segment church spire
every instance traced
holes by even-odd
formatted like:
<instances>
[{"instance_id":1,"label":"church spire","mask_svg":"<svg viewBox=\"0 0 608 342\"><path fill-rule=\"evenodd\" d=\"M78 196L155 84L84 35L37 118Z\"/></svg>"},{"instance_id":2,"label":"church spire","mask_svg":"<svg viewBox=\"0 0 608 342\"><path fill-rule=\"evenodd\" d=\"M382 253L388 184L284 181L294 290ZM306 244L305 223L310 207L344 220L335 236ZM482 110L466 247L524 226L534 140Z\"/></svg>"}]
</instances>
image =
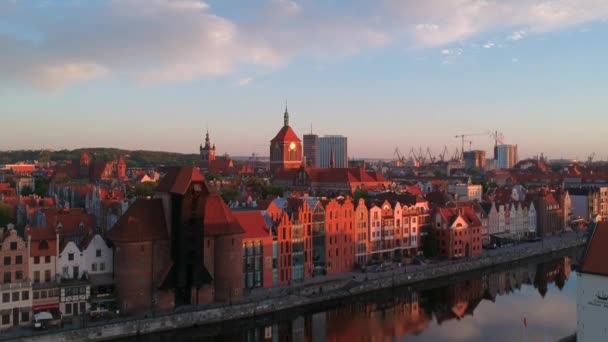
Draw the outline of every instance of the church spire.
<instances>
[{"instance_id":1,"label":"church spire","mask_svg":"<svg viewBox=\"0 0 608 342\"><path fill-rule=\"evenodd\" d=\"M205 142L205 146L206 148L210 148L211 146L210 141L208 128L206 132Z\"/></svg>"},{"instance_id":2,"label":"church spire","mask_svg":"<svg viewBox=\"0 0 608 342\"><path fill-rule=\"evenodd\" d=\"M284 120L284 125L285 127L289 126L289 115L287 107L287 101L285 105Z\"/></svg>"}]
</instances>

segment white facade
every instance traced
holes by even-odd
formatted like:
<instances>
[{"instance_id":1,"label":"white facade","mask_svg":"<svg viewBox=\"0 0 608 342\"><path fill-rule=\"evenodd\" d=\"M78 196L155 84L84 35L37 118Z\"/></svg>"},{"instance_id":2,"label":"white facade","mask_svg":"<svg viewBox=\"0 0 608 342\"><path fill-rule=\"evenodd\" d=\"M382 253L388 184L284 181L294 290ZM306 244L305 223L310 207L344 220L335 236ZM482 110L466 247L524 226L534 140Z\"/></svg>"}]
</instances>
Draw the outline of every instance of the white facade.
<instances>
[{"instance_id":1,"label":"white facade","mask_svg":"<svg viewBox=\"0 0 608 342\"><path fill-rule=\"evenodd\" d=\"M457 184L449 185L448 192L452 193L457 195L457 199L460 201L465 201L476 200L481 201L482 197L482 191L483 193L482 185L478 184L472 184L461 183Z\"/></svg>"},{"instance_id":2,"label":"white facade","mask_svg":"<svg viewBox=\"0 0 608 342\"><path fill-rule=\"evenodd\" d=\"M61 251L57 260L57 272L62 279L79 279L83 274L86 270L86 265L84 262L84 256L83 254L73 241L69 241L64 247L62 251Z\"/></svg>"},{"instance_id":3,"label":"white facade","mask_svg":"<svg viewBox=\"0 0 608 342\"><path fill-rule=\"evenodd\" d=\"M382 227L381 222L382 212L380 208L376 206L372 206L369 211L370 221L369 230L369 242L376 242L382 240Z\"/></svg>"},{"instance_id":4,"label":"white facade","mask_svg":"<svg viewBox=\"0 0 608 342\"><path fill-rule=\"evenodd\" d=\"M113 273L113 251L99 234L96 234L83 252L84 258L83 268L84 266L86 271L89 275L95 274Z\"/></svg>"},{"instance_id":5,"label":"white facade","mask_svg":"<svg viewBox=\"0 0 608 342\"><path fill-rule=\"evenodd\" d=\"M584 273L578 273L577 286L577 342L584 342L608 341L608 276L604 276Z\"/></svg>"}]
</instances>

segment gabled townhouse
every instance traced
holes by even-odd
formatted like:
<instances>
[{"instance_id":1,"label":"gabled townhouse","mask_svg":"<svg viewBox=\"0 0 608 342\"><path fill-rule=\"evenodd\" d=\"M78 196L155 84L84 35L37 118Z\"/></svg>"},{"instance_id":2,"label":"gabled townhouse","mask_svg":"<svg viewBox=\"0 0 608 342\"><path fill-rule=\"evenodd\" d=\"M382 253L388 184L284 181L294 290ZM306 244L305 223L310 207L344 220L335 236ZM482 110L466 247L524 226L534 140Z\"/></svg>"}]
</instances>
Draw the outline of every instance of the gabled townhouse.
<instances>
[{"instance_id":1,"label":"gabled townhouse","mask_svg":"<svg viewBox=\"0 0 608 342\"><path fill-rule=\"evenodd\" d=\"M33 312L59 310L59 285L57 281L56 270L57 259L59 248L59 235L57 230L53 227L48 225L43 227L34 227L26 226L26 237L28 242L29 252L29 267L28 265L29 278L33 281L32 288L32 304Z\"/></svg>"},{"instance_id":2,"label":"gabled townhouse","mask_svg":"<svg viewBox=\"0 0 608 342\"><path fill-rule=\"evenodd\" d=\"M456 208L452 207L443 207L437 208L435 223L435 228L437 231L439 255L449 258L458 258L481 255L482 249L482 225L472 207L465 206Z\"/></svg>"},{"instance_id":3,"label":"gabled townhouse","mask_svg":"<svg viewBox=\"0 0 608 342\"><path fill-rule=\"evenodd\" d=\"M365 200L361 198L358 200L354 214L355 244L355 252L356 262L358 266L365 266L368 262L369 226L369 211L365 203Z\"/></svg>"},{"instance_id":4,"label":"gabled townhouse","mask_svg":"<svg viewBox=\"0 0 608 342\"><path fill-rule=\"evenodd\" d=\"M341 197L326 201L321 201L324 203L326 215L325 223L326 229L326 248L327 274L335 274L353 271L355 266L356 256L355 250L356 242L355 231L353 227L354 219L354 206L351 199Z\"/></svg>"},{"instance_id":5,"label":"gabled townhouse","mask_svg":"<svg viewBox=\"0 0 608 342\"><path fill-rule=\"evenodd\" d=\"M7 228L0 228L0 262L2 262L2 278L0 278L0 331L13 327L22 326L31 324L32 318L32 287L28 272L28 247L25 241L20 237L12 224L9 224Z\"/></svg>"}]
</instances>

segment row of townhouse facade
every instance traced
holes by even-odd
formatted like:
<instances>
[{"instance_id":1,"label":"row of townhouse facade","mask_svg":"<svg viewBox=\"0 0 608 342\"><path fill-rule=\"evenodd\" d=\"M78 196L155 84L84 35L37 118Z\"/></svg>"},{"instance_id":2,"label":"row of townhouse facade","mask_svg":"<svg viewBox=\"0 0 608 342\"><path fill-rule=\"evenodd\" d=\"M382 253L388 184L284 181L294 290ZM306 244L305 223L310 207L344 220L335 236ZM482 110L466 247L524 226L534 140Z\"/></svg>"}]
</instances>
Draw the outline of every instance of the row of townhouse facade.
<instances>
[{"instance_id":1,"label":"row of townhouse facade","mask_svg":"<svg viewBox=\"0 0 608 342\"><path fill-rule=\"evenodd\" d=\"M44 226L26 226L24 236L20 235L13 225L0 229L2 276L0 284L0 329L4 330L12 327L32 324L34 313L44 311L58 311L64 316L80 315L89 311L92 305L104 307L105 303L112 300L113 250L100 235L95 233L90 225L90 221L81 209L73 216L68 210L62 209L55 213L46 213L48 224Z\"/></svg>"},{"instance_id":2,"label":"row of townhouse facade","mask_svg":"<svg viewBox=\"0 0 608 342\"><path fill-rule=\"evenodd\" d=\"M419 251L422 227L430 220L430 214L427 201L408 197L408 202L397 199L353 200L349 197L340 197L331 199L307 197L303 198L278 198L266 203L261 203L257 210L241 211L237 210L233 213L244 229L243 248L244 288L281 286L296 282L315 276L349 272L369 264L386 260L399 260L417 255Z\"/></svg>"}]
</instances>

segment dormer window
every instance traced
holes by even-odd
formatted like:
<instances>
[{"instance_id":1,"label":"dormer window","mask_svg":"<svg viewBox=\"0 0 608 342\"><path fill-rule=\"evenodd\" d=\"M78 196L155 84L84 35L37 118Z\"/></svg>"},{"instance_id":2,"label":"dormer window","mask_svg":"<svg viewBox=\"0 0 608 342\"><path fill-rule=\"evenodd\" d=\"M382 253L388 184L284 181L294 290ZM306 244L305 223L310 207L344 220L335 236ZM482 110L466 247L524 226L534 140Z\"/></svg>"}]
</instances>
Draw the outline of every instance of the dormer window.
<instances>
[{"instance_id":1,"label":"dormer window","mask_svg":"<svg viewBox=\"0 0 608 342\"><path fill-rule=\"evenodd\" d=\"M43 240L39 242L39 249L41 250L45 250L49 248L48 243L46 240Z\"/></svg>"}]
</instances>

